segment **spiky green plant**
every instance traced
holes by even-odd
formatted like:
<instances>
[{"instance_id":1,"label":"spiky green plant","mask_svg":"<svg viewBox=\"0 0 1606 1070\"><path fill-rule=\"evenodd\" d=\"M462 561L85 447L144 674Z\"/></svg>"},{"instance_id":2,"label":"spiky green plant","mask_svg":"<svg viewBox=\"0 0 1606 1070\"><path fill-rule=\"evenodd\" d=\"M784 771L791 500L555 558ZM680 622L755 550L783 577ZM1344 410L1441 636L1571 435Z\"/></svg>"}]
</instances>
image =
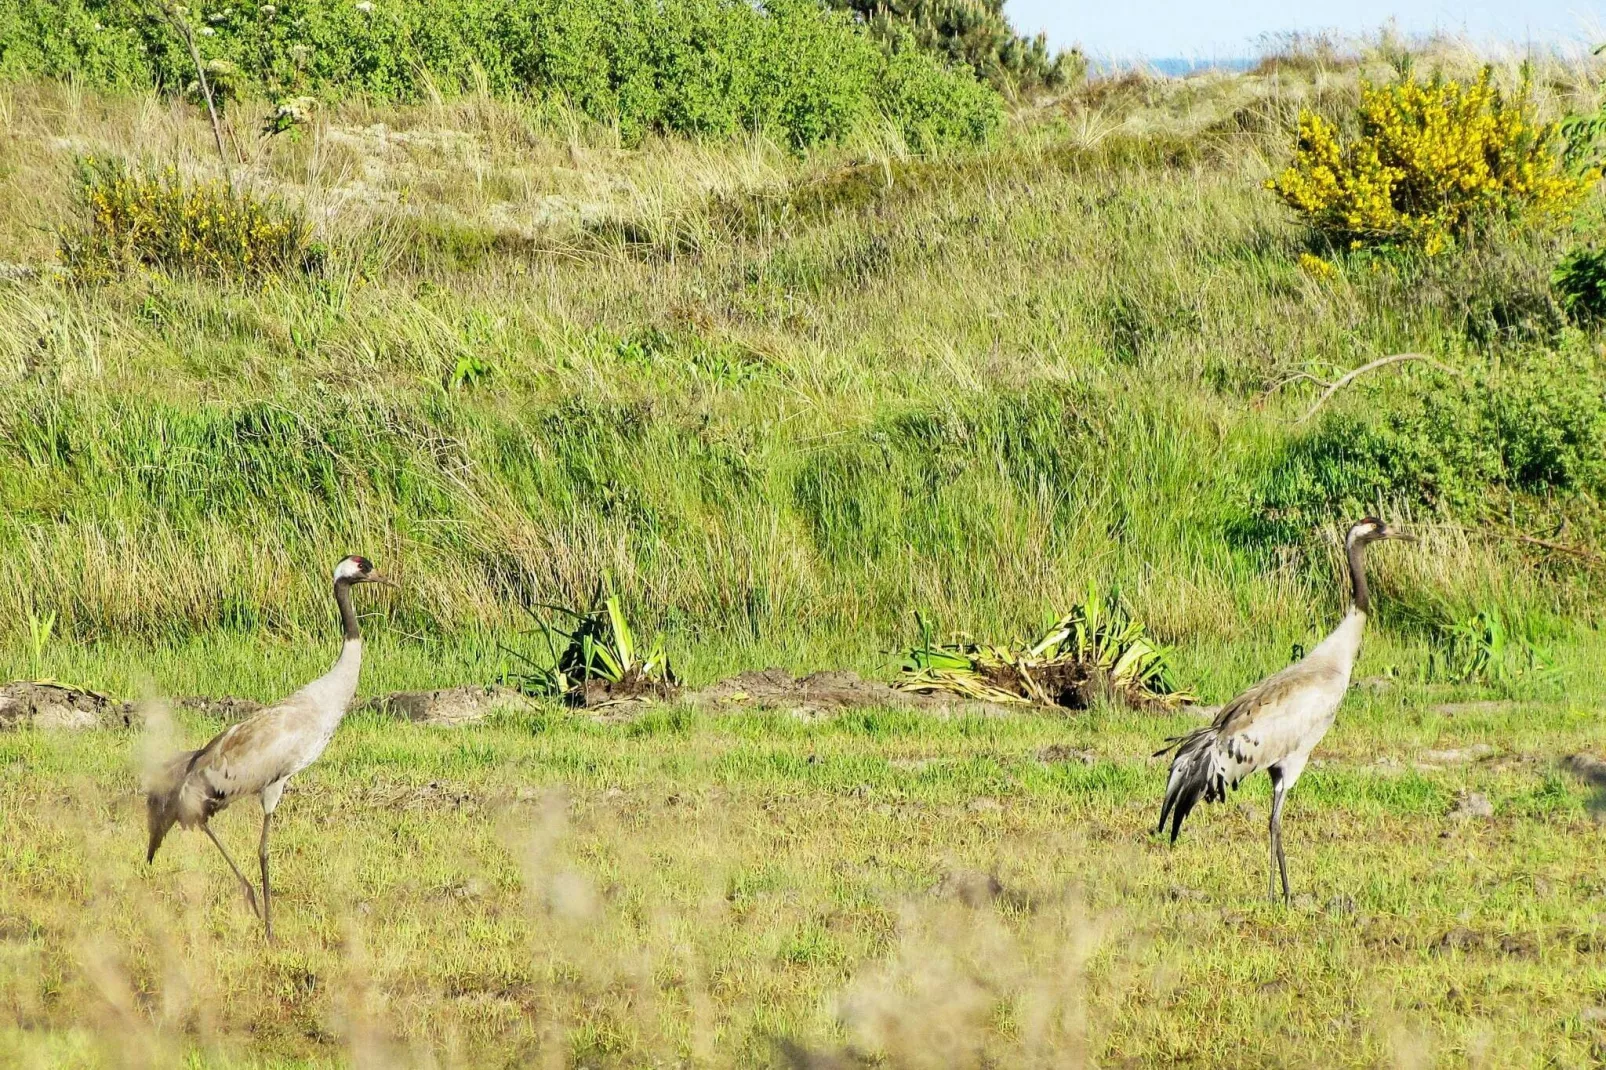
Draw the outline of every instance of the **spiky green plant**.
<instances>
[{"instance_id":1,"label":"spiky green plant","mask_svg":"<svg viewBox=\"0 0 1606 1070\"><path fill-rule=\"evenodd\" d=\"M1113 683L1149 697L1179 701L1188 696L1177 686L1166 650L1149 638L1144 623L1131 618L1115 598L1106 600L1095 587L1090 586L1084 600L1062 619L1029 652L1030 658L1052 661L1068 657L1107 674Z\"/></svg>"},{"instance_id":2,"label":"spiky green plant","mask_svg":"<svg viewBox=\"0 0 1606 1070\"><path fill-rule=\"evenodd\" d=\"M541 605L540 609L572 618L574 625L567 630L533 609L527 609L546 643L550 660L544 663L520 650L501 648L522 663L524 671L508 673L505 679L526 693L541 697L560 698L580 704L598 704L589 687L593 680L604 684L602 702L632 697L666 694L679 684L660 639L656 638L643 656L638 650L636 640L618 596L610 592L605 599L600 580L589 607L583 611L556 605ZM560 637L565 643L560 653L554 637Z\"/></svg>"},{"instance_id":3,"label":"spiky green plant","mask_svg":"<svg viewBox=\"0 0 1606 1070\"><path fill-rule=\"evenodd\" d=\"M1134 705L1177 705L1195 697L1177 685L1167 650L1150 639L1142 622L1132 619L1114 598L1106 598L1092 586L1083 601L1053 625L1037 643L1022 652L1000 645L977 644L964 636L934 647L930 623L917 613L922 643L909 651L903 666L902 689L915 692L946 691L981 701L1037 703L1043 705L1072 705L1085 700L1090 689L1102 690Z\"/></svg>"},{"instance_id":4,"label":"spiky green plant","mask_svg":"<svg viewBox=\"0 0 1606 1070\"><path fill-rule=\"evenodd\" d=\"M921 644L908 651L902 666L904 678L898 686L903 690L913 692L946 691L979 701L1006 703L1024 703L1032 701L1032 696L1017 689L1007 689L993 682L1000 667L1016 665L1016 656L1005 647L983 646L959 635L946 644L933 645L934 626L918 611L915 616L921 633Z\"/></svg>"},{"instance_id":5,"label":"spiky green plant","mask_svg":"<svg viewBox=\"0 0 1606 1070\"><path fill-rule=\"evenodd\" d=\"M1497 608L1488 608L1456 621L1442 629L1438 646L1429 655L1429 676L1463 683L1508 684L1520 677L1546 674L1554 670L1553 661L1546 650L1519 626L1513 626Z\"/></svg>"},{"instance_id":6,"label":"spiky green plant","mask_svg":"<svg viewBox=\"0 0 1606 1070\"><path fill-rule=\"evenodd\" d=\"M48 611L41 615L30 609L27 619L30 660L30 676L35 681L44 681L43 667L45 651L51 640L56 622L56 612Z\"/></svg>"}]
</instances>

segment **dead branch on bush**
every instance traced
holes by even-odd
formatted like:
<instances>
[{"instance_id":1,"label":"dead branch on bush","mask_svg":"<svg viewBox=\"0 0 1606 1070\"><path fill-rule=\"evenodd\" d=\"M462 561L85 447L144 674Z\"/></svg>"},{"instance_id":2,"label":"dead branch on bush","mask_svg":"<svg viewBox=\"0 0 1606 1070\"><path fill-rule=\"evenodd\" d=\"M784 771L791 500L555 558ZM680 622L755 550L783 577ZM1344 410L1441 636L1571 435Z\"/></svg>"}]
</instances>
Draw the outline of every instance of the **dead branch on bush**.
<instances>
[{"instance_id":1,"label":"dead branch on bush","mask_svg":"<svg viewBox=\"0 0 1606 1070\"><path fill-rule=\"evenodd\" d=\"M1462 533L1479 537L1523 544L1572 557L1593 567L1606 567L1606 558L1591 550L1520 532L1488 527L1475 527L1463 525L1448 525ZM1566 528L1565 521L1557 533Z\"/></svg>"},{"instance_id":2,"label":"dead branch on bush","mask_svg":"<svg viewBox=\"0 0 1606 1070\"><path fill-rule=\"evenodd\" d=\"M153 7L172 28L186 46L197 73L198 82L208 113L217 149L225 171L232 185L231 163L225 147L220 119L216 109L213 95L193 32L178 8L169 0L150 0Z\"/></svg>"},{"instance_id":3,"label":"dead branch on bush","mask_svg":"<svg viewBox=\"0 0 1606 1070\"><path fill-rule=\"evenodd\" d=\"M1379 368L1403 361L1424 361L1445 372L1459 376L1463 373L1424 354L1410 352L1394 354L1379 358L1349 372L1330 383L1307 372L1297 373L1275 383L1265 391L1255 403L1258 409L1276 391L1295 382L1310 381L1325 388L1323 393L1312 407L1295 422L1296 426L1307 422L1338 392L1360 377Z\"/></svg>"}]
</instances>

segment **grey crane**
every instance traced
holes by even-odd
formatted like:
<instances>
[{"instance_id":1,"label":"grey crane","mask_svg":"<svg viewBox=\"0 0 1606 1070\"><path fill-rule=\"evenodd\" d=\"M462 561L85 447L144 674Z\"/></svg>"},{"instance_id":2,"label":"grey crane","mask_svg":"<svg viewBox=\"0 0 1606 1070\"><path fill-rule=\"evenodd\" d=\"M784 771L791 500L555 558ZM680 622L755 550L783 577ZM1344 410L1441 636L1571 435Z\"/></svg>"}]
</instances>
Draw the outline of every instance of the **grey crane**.
<instances>
[{"instance_id":1,"label":"grey crane","mask_svg":"<svg viewBox=\"0 0 1606 1070\"><path fill-rule=\"evenodd\" d=\"M362 639L352 601L353 585L385 581L366 558L348 555L334 569L334 593L344 632L343 649L330 671L273 706L223 730L201 749L183 752L161 766L145 785L149 838L146 862L150 863L174 823L186 828L200 827L219 849L239 882L254 913L262 920L268 941L273 939L268 853L270 821L289 778L309 766L324 751L355 696L362 658ZM211 817L240 798L258 795L263 813L259 846L262 892L260 908L252 886L207 823Z\"/></svg>"},{"instance_id":2,"label":"grey crane","mask_svg":"<svg viewBox=\"0 0 1606 1070\"><path fill-rule=\"evenodd\" d=\"M1350 527L1345 544L1352 589L1352 604L1338 626L1301 660L1258 683L1223 706L1212 724L1170 739L1155 757L1174 752L1157 830L1163 833L1168 817L1172 820L1170 839L1174 844L1183 822L1200 799L1216 803L1249 776L1264 769L1270 776L1273 792L1269 829L1271 857L1270 894L1275 899L1279 874L1285 903L1291 899L1281 831L1281 817L1286 794L1298 781L1314 748L1329 730L1347 690L1370 605L1365 573L1365 550L1370 543L1385 539L1414 539L1371 516Z\"/></svg>"}]
</instances>

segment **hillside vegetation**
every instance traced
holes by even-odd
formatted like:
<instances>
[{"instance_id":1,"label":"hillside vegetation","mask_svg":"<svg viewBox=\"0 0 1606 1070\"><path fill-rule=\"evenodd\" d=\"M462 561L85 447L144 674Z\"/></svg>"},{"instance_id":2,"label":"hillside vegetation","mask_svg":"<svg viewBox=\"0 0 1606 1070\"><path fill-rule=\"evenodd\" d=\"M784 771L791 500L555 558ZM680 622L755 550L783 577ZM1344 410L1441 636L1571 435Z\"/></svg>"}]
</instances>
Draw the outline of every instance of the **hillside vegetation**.
<instances>
[{"instance_id":1,"label":"hillside vegetation","mask_svg":"<svg viewBox=\"0 0 1606 1070\"><path fill-rule=\"evenodd\" d=\"M969 65L977 75L1010 95L1060 89L1084 76L1085 60L1077 50L1051 53L1044 33L1031 38L1017 33L1004 14L1002 0L829 0L831 7L855 12L881 37L897 47L911 44L946 56L954 62Z\"/></svg>"},{"instance_id":2,"label":"hillside vegetation","mask_svg":"<svg viewBox=\"0 0 1606 1070\"><path fill-rule=\"evenodd\" d=\"M224 104L242 92L293 101L307 94L330 101L356 94L375 100L417 102L474 89L551 106L569 105L633 143L652 130L721 137L759 129L798 149L883 127L918 151L985 140L999 125L999 101L965 66L951 66L930 49L885 49L848 16L824 9L816 0L776 0L760 7L742 0L479 0L421 4L400 0L179 5L169 19L158 16L167 0L0 0L0 74L65 78L99 88L167 87L200 97L197 73L187 45L192 42Z\"/></svg>"},{"instance_id":3,"label":"hillside vegetation","mask_svg":"<svg viewBox=\"0 0 1606 1070\"><path fill-rule=\"evenodd\" d=\"M765 660L872 667L912 629L912 611L981 635L1031 633L1094 583L1116 590L1166 641L1202 648L1247 633L1284 652L1337 609L1332 532L1363 509L1383 509L1423 530L1430 550L1382 564L1382 626L1404 643L1488 609L1549 635L1596 621L1603 417L1597 338L1562 313L1550 275L1563 250L1589 240L1593 201L1570 232L1520 231L1440 257L1313 257L1307 234L1261 182L1283 160L1300 106L1339 116L1356 101L1354 76L1322 73L1099 87L1060 109L1017 122L993 149L925 160L862 144L799 159L764 137L713 144L651 138L627 150L606 129L480 94L418 107L331 103L289 134L251 139L253 103L238 104L234 126L253 159L237 178L259 198L305 213L319 265L249 281L146 267L85 285L52 266L83 215L83 156L215 176L205 121L181 101L20 83L2 90L0 256L20 264L0 306L0 620L19 645L27 620L53 614L58 644L174 644L216 636L317 636L325 625L324 563L358 547L407 578L373 623L382 637L479 651L530 602L578 603L607 572L636 616L719 669ZM1401 350L1432 355L1359 378L1303 423L1323 380ZM1556 114L1594 92L1587 72L1557 68L1538 103Z\"/></svg>"}]
</instances>

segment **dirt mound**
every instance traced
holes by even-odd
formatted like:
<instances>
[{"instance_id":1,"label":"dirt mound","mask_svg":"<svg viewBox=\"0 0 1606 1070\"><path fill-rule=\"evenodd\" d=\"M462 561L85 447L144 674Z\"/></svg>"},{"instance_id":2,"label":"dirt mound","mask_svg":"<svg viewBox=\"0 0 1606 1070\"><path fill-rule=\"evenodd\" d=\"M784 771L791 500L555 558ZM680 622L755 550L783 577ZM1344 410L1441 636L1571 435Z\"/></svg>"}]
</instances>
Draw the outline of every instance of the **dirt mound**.
<instances>
[{"instance_id":1,"label":"dirt mound","mask_svg":"<svg viewBox=\"0 0 1606 1070\"><path fill-rule=\"evenodd\" d=\"M253 700L231 697L190 696L176 700L174 704L177 708L220 719L230 723L243 720L264 708L262 704Z\"/></svg>"},{"instance_id":2,"label":"dirt mound","mask_svg":"<svg viewBox=\"0 0 1606 1070\"><path fill-rule=\"evenodd\" d=\"M1592 755L1581 753L1568 756L1563 761L1563 765L1582 780L1597 787L1606 788L1606 762Z\"/></svg>"},{"instance_id":3,"label":"dirt mound","mask_svg":"<svg viewBox=\"0 0 1606 1070\"><path fill-rule=\"evenodd\" d=\"M18 682L0 685L0 731L32 728L73 730L126 727L140 722L139 704L53 683ZM515 690L467 686L433 691L401 692L378 697L358 707L421 723L449 725L477 723L495 708L525 701ZM232 723L242 720L265 708L260 702L234 697L191 696L172 700L171 707Z\"/></svg>"},{"instance_id":4,"label":"dirt mound","mask_svg":"<svg viewBox=\"0 0 1606 1070\"><path fill-rule=\"evenodd\" d=\"M27 728L60 729L77 729L126 726L130 723L131 713L130 705L97 693L52 683L17 682L0 686L0 730Z\"/></svg>"},{"instance_id":5,"label":"dirt mound","mask_svg":"<svg viewBox=\"0 0 1606 1070\"><path fill-rule=\"evenodd\" d=\"M522 704L528 701L518 692L509 688L474 686L470 685L438 690L399 692L374 698L358 708L418 723L449 726L478 723L496 708Z\"/></svg>"},{"instance_id":6,"label":"dirt mound","mask_svg":"<svg viewBox=\"0 0 1606 1070\"><path fill-rule=\"evenodd\" d=\"M572 704L587 708L603 707L626 703L646 703L674 699L680 692L679 685L655 676L646 676L637 669L632 669L617 682L595 677L585 681L584 687L570 694Z\"/></svg>"},{"instance_id":7,"label":"dirt mound","mask_svg":"<svg viewBox=\"0 0 1606 1070\"><path fill-rule=\"evenodd\" d=\"M1032 680L1047 698L1050 705L1064 709L1087 710L1101 699L1119 699L1138 708L1148 708L1157 704L1129 694L1112 680L1108 673L1073 660L1064 660L1032 666ZM979 671L982 678L989 685L1009 693L1030 696L1032 692L1018 666L1011 664L984 664Z\"/></svg>"},{"instance_id":8,"label":"dirt mound","mask_svg":"<svg viewBox=\"0 0 1606 1070\"><path fill-rule=\"evenodd\" d=\"M1004 709L948 693L912 694L848 671L822 671L797 679L784 670L773 668L740 674L683 698L699 707L781 709L806 718L850 708L912 708L943 713L961 710L997 713ZM125 727L138 722L137 704L51 683L20 682L0 686L0 730L34 727L66 729ZM496 709L529 703L522 693L507 687L469 685L435 690L398 692L375 697L355 708L416 723L446 726L476 724ZM682 698L678 688L660 681L628 679L620 684L593 678L577 705L592 709L628 711L644 703ZM231 697L192 696L171 701L174 707L233 723L265 708L255 701Z\"/></svg>"},{"instance_id":9,"label":"dirt mound","mask_svg":"<svg viewBox=\"0 0 1606 1070\"><path fill-rule=\"evenodd\" d=\"M803 717L842 709L872 707L941 710L990 708L948 693L912 694L878 681L869 681L850 671L821 671L798 679L779 667L746 672L719 682L687 697L690 703L710 707L742 707L764 709L785 709Z\"/></svg>"}]
</instances>

